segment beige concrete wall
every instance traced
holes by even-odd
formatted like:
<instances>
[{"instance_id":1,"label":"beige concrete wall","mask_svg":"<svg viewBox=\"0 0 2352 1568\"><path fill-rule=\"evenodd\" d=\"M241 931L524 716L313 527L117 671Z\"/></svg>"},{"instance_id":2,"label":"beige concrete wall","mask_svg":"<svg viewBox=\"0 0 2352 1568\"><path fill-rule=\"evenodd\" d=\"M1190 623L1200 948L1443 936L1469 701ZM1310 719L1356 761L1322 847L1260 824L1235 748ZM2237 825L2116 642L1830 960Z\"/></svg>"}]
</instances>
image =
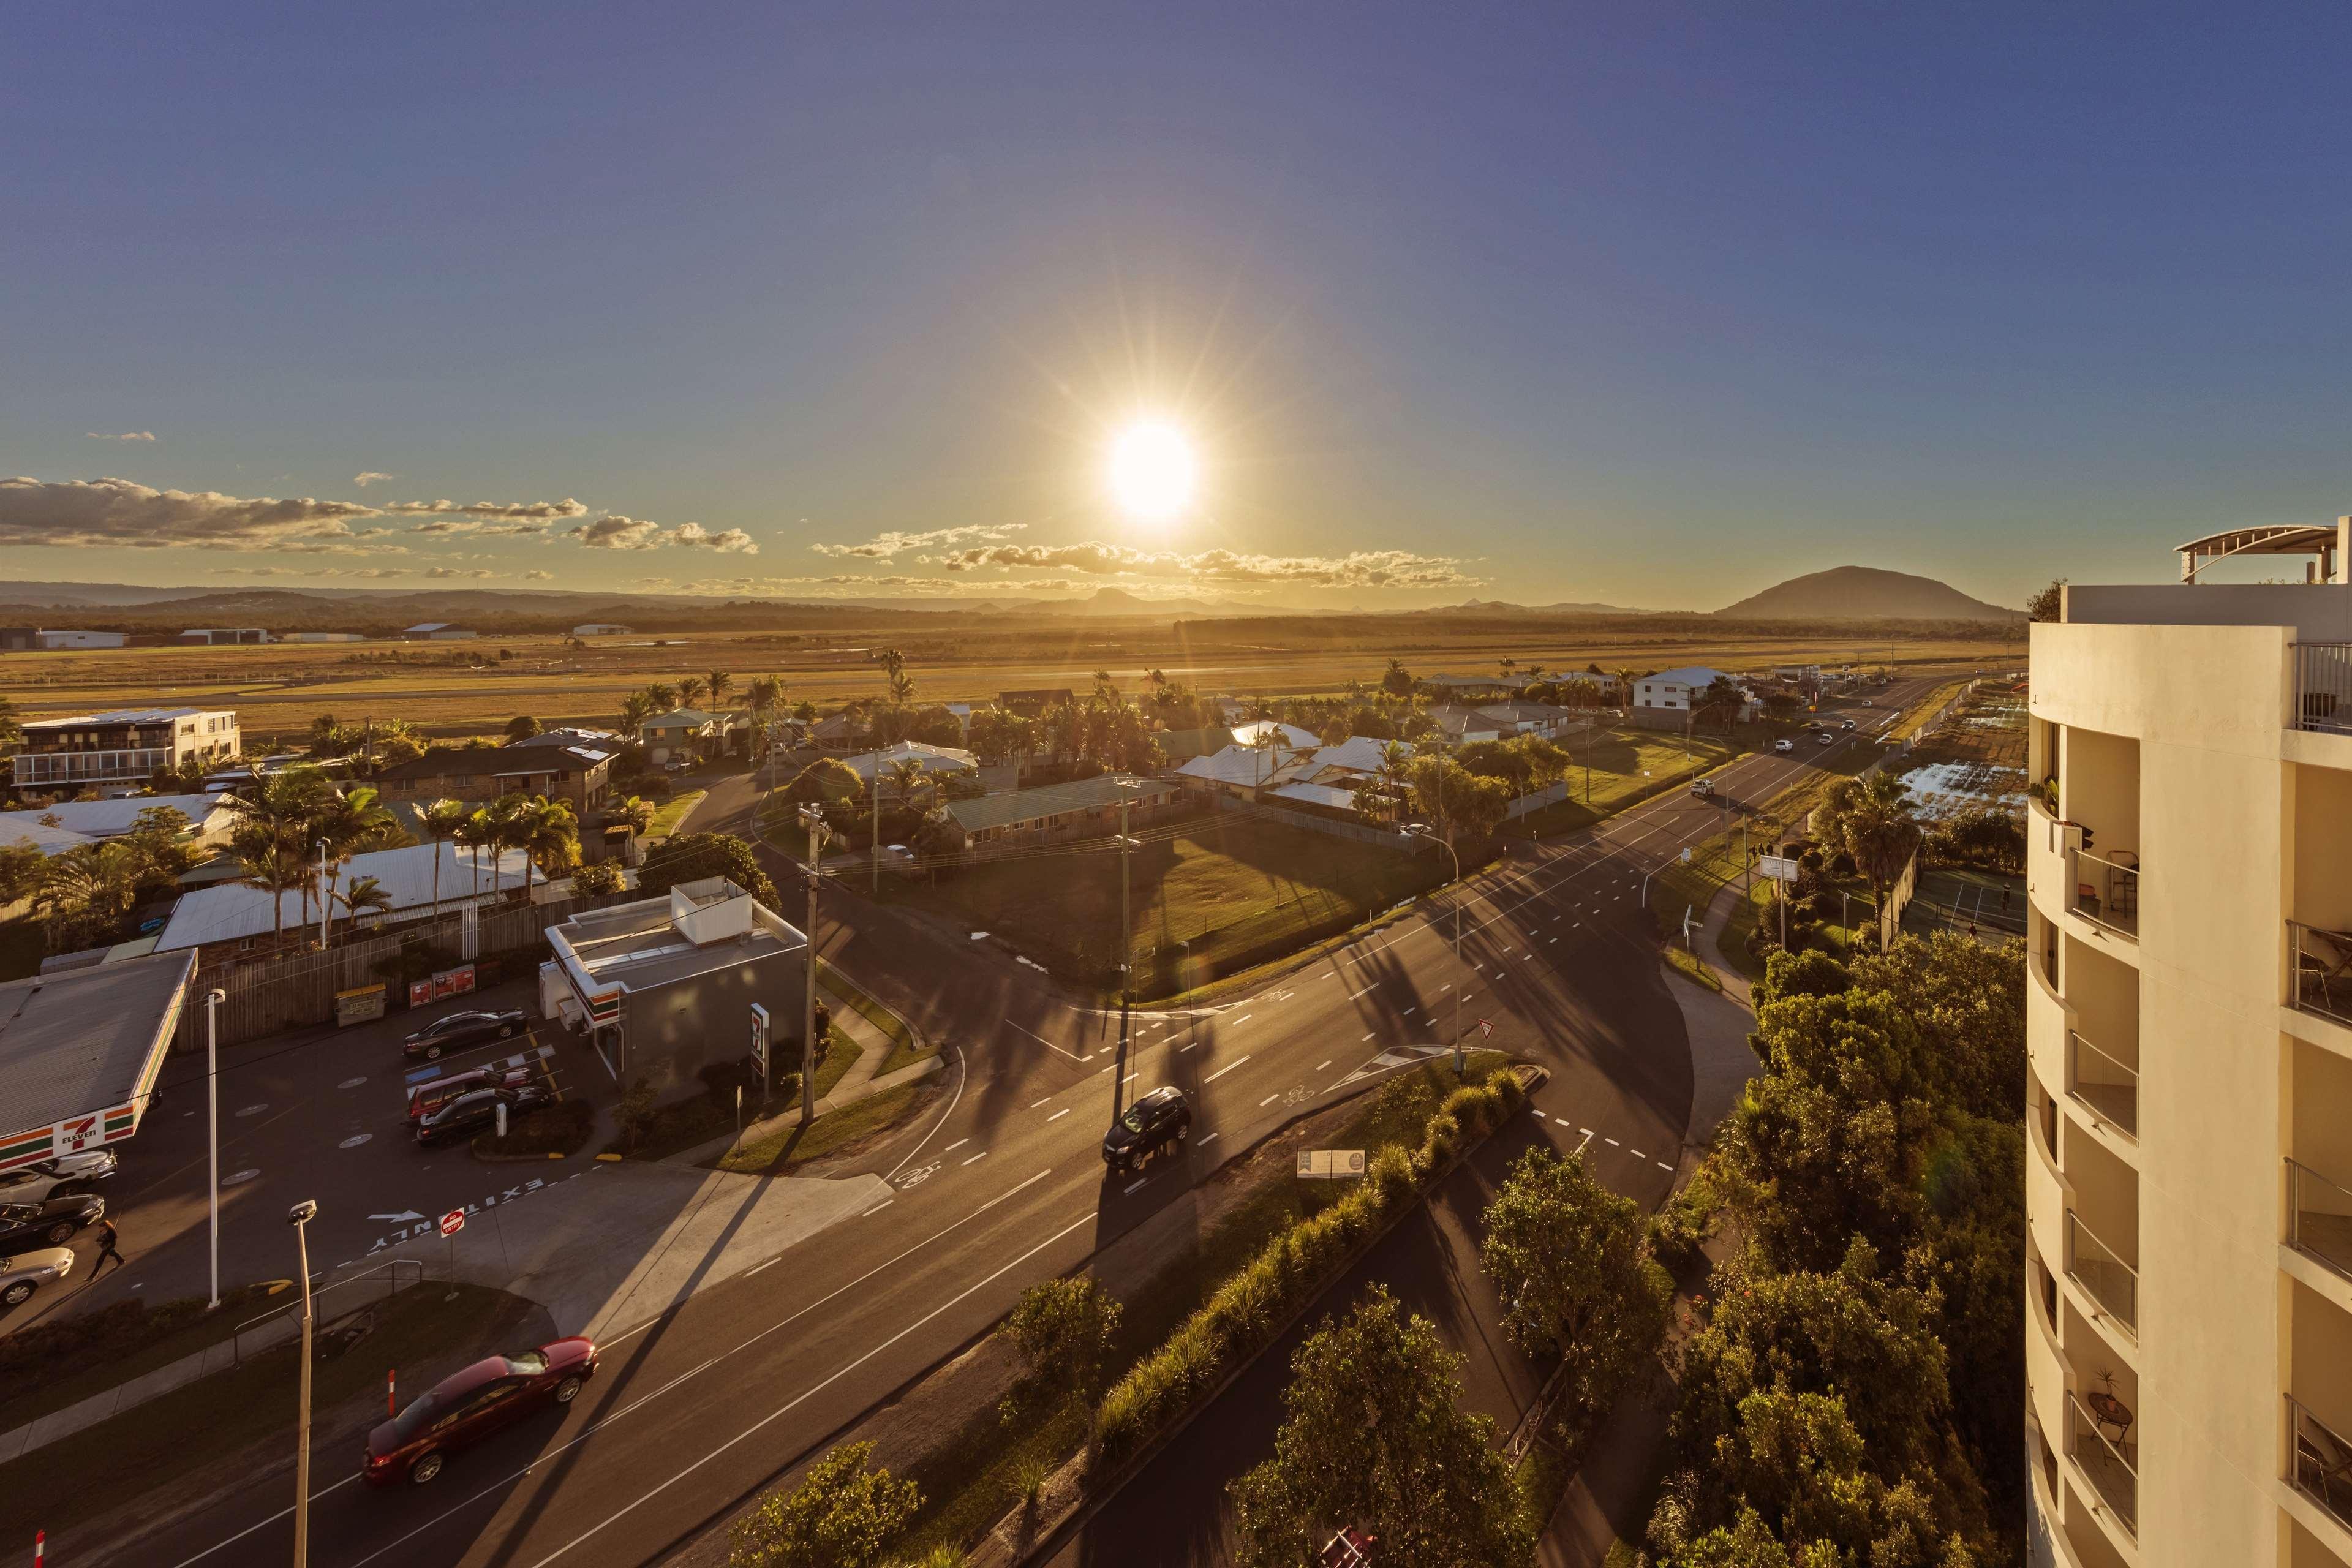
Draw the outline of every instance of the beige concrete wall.
<instances>
[{"instance_id":1,"label":"beige concrete wall","mask_svg":"<svg viewBox=\"0 0 2352 1568\"><path fill-rule=\"evenodd\" d=\"M2294 803L2292 851L2293 897L2289 911L2300 922L2330 930L2352 930L2352 772L2305 765L2290 767Z\"/></svg>"},{"instance_id":2,"label":"beige concrete wall","mask_svg":"<svg viewBox=\"0 0 2352 1568\"><path fill-rule=\"evenodd\" d=\"M2068 937L2061 961L2066 988L2064 1000L2075 1015L2074 1026L2090 1043L2128 1068L2138 1065L2140 975L2138 970L2114 954L2111 944Z\"/></svg>"},{"instance_id":3,"label":"beige concrete wall","mask_svg":"<svg viewBox=\"0 0 2352 1568\"><path fill-rule=\"evenodd\" d=\"M2080 1018L2122 1016L2116 987L2136 982L2136 1029L2142 1089L2136 1184L2140 1286L2137 1441L2140 1442L2139 1557L2152 1568L2278 1561L2279 1392L2285 1351L2277 1253L2284 1039L2278 1026L2295 797L2282 751L2290 688L2287 631L2278 626L2063 625L2032 628L2032 716L2066 727L2060 742L2067 812L2092 821L2100 850L2135 847L2142 858L2138 941L2095 933L2066 911L2063 884L2029 826L2029 857L2037 884L2034 906L2065 931L2059 987ZM2061 1139L2066 1175L2102 1201L2122 1165L2070 1125Z\"/></svg>"}]
</instances>

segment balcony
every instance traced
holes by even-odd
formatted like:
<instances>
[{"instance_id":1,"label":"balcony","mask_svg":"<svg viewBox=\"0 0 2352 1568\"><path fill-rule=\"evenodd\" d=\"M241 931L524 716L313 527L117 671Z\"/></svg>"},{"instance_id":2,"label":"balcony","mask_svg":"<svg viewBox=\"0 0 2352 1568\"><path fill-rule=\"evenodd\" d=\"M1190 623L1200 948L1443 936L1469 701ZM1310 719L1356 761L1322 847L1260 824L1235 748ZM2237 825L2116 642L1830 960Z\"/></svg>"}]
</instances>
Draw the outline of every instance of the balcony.
<instances>
[{"instance_id":1,"label":"balcony","mask_svg":"<svg viewBox=\"0 0 2352 1568\"><path fill-rule=\"evenodd\" d=\"M2298 642L2294 645L2295 669L2295 727L2320 732L2352 733L2352 642Z\"/></svg>"},{"instance_id":2,"label":"balcony","mask_svg":"<svg viewBox=\"0 0 2352 1568\"><path fill-rule=\"evenodd\" d=\"M2352 1279L2352 1192L2291 1157L2286 1160L2290 1186L2290 1245L2338 1272Z\"/></svg>"},{"instance_id":3,"label":"balcony","mask_svg":"<svg viewBox=\"0 0 2352 1568\"><path fill-rule=\"evenodd\" d=\"M2137 1445L2128 1440L2129 1425L2095 1418L2076 1394L2067 1394L2066 1451L2096 1496L2137 1541L2136 1516L2137 1490ZM2117 1427L2119 1436L2111 1439L2102 1427Z\"/></svg>"},{"instance_id":4,"label":"balcony","mask_svg":"<svg viewBox=\"0 0 2352 1568\"><path fill-rule=\"evenodd\" d=\"M2066 1215L2066 1273L2100 1308L2136 1337L2137 1295L2137 1269L2095 1234L2072 1210Z\"/></svg>"},{"instance_id":5,"label":"balcony","mask_svg":"<svg viewBox=\"0 0 2352 1568\"><path fill-rule=\"evenodd\" d=\"M13 759L15 784L20 787L131 780L145 781L157 768L170 764L173 752L168 748L88 752L18 752Z\"/></svg>"},{"instance_id":6,"label":"balcony","mask_svg":"<svg viewBox=\"0 0 2352 1568\"><path fill-rule=\"evenodd\" d=\"M2291 1484L2347 1529L2352 1529L2352 1442L2315 1416L2291 1394L2285 1396L2290 1427Z\"/></svg>"},{"instance_id":7,"label":"balcony","mask_svg":"<svg viewBox=\"0 0 2352 1568\"><path fill-rule=\"evenodd\" d=\"M2131 1140L2137 1142L2137 1071L2095 1047L2078 1033L2068 1031L2067 1091L2070 1096Z\"/></svg>"},{"instance_id":8,"label":"balcony","mask_svg":"<svg viewBox=\"0 0 2352 1568\"><path fill-rule=\"evenodd\" d=\"M2072 897L2067 906L2073 912L2098 925L2136 938L2139 896L2139 869L2137 852L2118 850L2113 858L2077 848L2069 853L2069 877Z\"/></svg>"},{"instance_id":9,"label":"balcony","mask_svg":"<svg viewBox=\"0 0 2352 1568\"><path fill-rule=\"evenodd\" d=\"M2290 1004L2298 1009L2352 1026L2352 932L2289 921L2286 925L2289 943L2294 958L2294 982Z\"/></svg>"}]
</instances>

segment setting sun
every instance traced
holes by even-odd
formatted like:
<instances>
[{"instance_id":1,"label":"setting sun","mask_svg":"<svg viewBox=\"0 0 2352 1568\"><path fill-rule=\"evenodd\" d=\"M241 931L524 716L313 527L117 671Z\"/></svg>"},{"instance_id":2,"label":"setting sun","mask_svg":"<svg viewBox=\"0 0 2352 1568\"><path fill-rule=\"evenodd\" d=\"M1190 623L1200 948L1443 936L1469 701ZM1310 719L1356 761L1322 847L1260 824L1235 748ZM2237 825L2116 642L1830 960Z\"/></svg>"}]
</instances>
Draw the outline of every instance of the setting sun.
<instances>
[{"instance_id":1,"label":"setting sun","mask_svg":"<svg viewBox=\"0 0 2352 1568\"><path fill-rule=\"evenodd\" d=\"M1148 521L1166 521L1183 510L1192 499L1197 478L1196 456L1182 433L1164 422L1150 421L1131 426L1120 434L1111 447L1108 470L1112 491L1121 508L1132 517Z\"/></svg>"}]
</instances>

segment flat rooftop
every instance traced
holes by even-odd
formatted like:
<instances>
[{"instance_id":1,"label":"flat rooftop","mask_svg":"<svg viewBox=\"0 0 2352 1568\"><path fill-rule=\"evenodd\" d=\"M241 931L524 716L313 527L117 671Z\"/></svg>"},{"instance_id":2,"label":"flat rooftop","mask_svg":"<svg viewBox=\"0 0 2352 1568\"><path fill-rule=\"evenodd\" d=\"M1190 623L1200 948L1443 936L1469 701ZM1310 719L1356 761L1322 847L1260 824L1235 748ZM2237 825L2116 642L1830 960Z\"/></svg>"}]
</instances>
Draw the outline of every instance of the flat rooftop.
<instances>
[{"instance_id":1,"label":"flat rooftop","mask_svg":"<svg viewBox=\"0 0 2352 1568\"><path fill-rule=\"evenodd\" d=\"M173 952L0 984L0 1131L41 1128L121 1105L151 1091L176 1026L194 970L194 954Z\"/></svg>"},{"instance_id":2,"label":"flat rooftop","mask_svg":"<svg viewBox=\"0 0 2352 1568\"><path fill-rule=\"evenodd\" d=\"M594 990L645 991L724 967L803 950L804 936L723 878L677 885L669 894L583 912L551 930L560 958Z\"/></svg>"},{"instance_id":3,"label":"flat rooftop","mask_svg":"<svg viewBox=\"0 0 2352 1568\"><path fill-rule=\"evenodd\" d=\"M129 724L159 723L228 710L185 707L174 708L125 709L77 716L23 721L21 728L27 731L95 724Z\"/></svg>"}]
</instances>

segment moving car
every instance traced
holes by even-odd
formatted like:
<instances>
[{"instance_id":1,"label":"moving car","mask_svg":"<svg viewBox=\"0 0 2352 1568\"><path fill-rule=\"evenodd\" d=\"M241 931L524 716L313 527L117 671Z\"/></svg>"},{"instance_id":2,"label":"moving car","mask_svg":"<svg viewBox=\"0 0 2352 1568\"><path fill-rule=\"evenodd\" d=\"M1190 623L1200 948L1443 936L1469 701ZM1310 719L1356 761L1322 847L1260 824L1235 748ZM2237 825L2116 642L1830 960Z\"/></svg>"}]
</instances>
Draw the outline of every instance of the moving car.
<instances>
[{"instance_id":1,"label":"moving car","mask_svg":"<svg viewBox=\"0 0 2352 1568\"><path fill-rule=\"evenodd\" d=\"M1793 740L1787 738L1781 738L1775 741L1774 746L1775 752L1785 753L1793 752L1795 748Z\"/></svg>"},{"instance_id":2,"label":"moving car","mask_svg":"<svg viewBox=\"0 0 2352 1568\"><path fill-rule=\"evenodd\" d=\"M417 1120L414 1136L420 1146L429 1147L473 1135L495 1128L498 1105L505 1104L510 1121L520 1112L551 1103L553 1097L546 1088L534 1082L515 1087L476 1089L448 1100Z\"/></svg>"},{"instance_id":3,"label":"moving car","mask_svg":"<svg viewBox=\"0 0 2352 1568\"><path fill-rule=\"evenodd\" d=\"M1714 793L1714 785L1709 779L1702 777L1692 781L1689 786L1689 794L1697 797L1711 797Z\"/></svg>"},{"instance_id":4,"label":"moving car","mask_svg":"<svg viewBox=\"0 0 2352 1568\"><path fill-rule=\"evenodd\" d=\"M513 1355L488 1357L445 1379L369 1434L363 1458L362 1479L373 1486L386 1486L403 1479L420 1486L440 1475L446 1457L550 1405L568 1406L597 1369L598 1347L587 1337L569 1337Z\"/></svg>"},{"instance_id":5,"label":"moving car","mask_svg":"<svg viewBox=\"0 0 2352 1568\"><path fill-rule=\"evenodd\" d=\"M1818 743L1822 746L1828 746L1835 743L1836 738L1835 732L1824 731L1818 735Z\"/></svg>"},{"instance_id":6,"label":"moving car","mask_svg":"<svg viewBox=\"0 0 2352 1568\"><path fill-rule=\"evenodd\" d=\"M1845 731L1850 731L1856 730L1856 721L1850 719L1843 721L1842 728Z\"/></svg>"},{"instance_id":7,"label":"moving car","mask_svg":"<svg viewBox=\"0 0 2352 1568\"><path fill-rule=\"evenodd\" d=\"M75 1256L68 1248L59 1247L22 1251L9 1257L0 1257L0 1304L12 1308L23 1305L42 1284L66 1279L74 1267Z\"/></svg>"},{"instance_id":8,"label":"moving car","mask_svg":"<svg viewBox=\"0 0 2352 1568\"><path fill-rule=\"evenodd\" d=\"M465 1093L480 1089L518 1087L530 1082L533 1075L530 1067L498 1069L487 1068L464 1070L417 1087L413 1093L408 1109L408 1118L413 1123L433 1110Z\"/></svg>"},{"instance_id":9,"label":"moving car","mask_svg":"<svg viewBox=\"0 0 2352 1568\"><path fill-rule=\"evenodd\" d=\"M407 1036L403 1042L403 1054L412 1059L436 1059L447 1051L489 1040L509 1038L526 1026L527 1016L520 1008L500 1012L467 1011L451 1014L426 1025Z\"/></svg>"},{"instance_id":10,"label":"moving car","mask_svg":"<svg viewBox=\"0 0 2352 1568\"><path fill-rule=\"evenodd\" d=\"M78 1230L100 1219L107 1210L103 1199L85 1194L51 1197L37 1204L10 1204L0 1206L0 1248L33 1244L63 1247Z\"/></svg>"},{"instance_id":11,"label":"moving car","mask_svg":"<svg viewBox=\"0 0 2352 1568\"><path fill-rule=\"evenodd\" d=\"M0 1204L34 1204L52 1197L88 1190L88 1184L111 1177L119 1166L119 1156L111 1150L91 1150L46 1159L0 1173Z\"/></svg>"},{"instance_id":12,"label":"moving car","mask_svg":"<svg viewBox=\"0 0 2352 1568\"><path fill-rule=\"evenodd\" d=\"M1860 702L1860 706L1864 708L1870 708L1874 706L1872 700L1864 699Z\"/></svg>"},{"instance_id":13,"label":"moving car","mask_svg":"<svg viewBox=\"0 0 2352 1568\"><path fill-rule=\"evenodd\" d=\"M1105 1134L1102 1148L1104 1161L1114 1173L1124 1173L1147 1156L1171 1145L1180 1146L1188 1140L1192 1113L1181 1090L1169 1085L1153 1090L1134 1101Z\"/></svg>"}]
</instances>

